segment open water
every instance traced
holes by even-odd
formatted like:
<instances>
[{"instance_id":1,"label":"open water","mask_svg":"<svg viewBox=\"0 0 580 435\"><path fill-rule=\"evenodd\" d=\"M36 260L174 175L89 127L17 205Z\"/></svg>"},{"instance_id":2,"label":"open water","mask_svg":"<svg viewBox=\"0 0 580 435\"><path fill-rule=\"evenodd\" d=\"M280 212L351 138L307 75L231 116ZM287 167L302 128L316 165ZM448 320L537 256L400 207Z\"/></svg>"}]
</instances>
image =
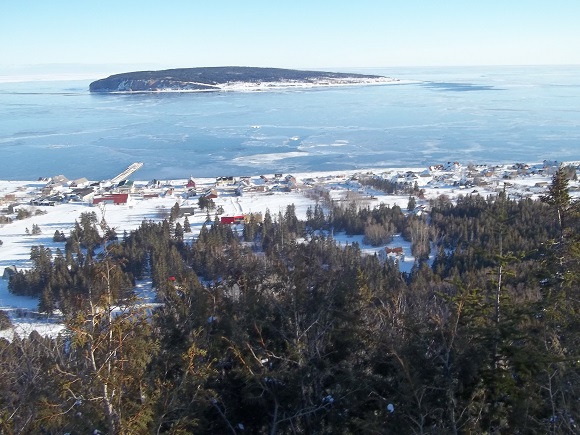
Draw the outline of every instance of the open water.
<instances>
[{"instance_id":1,"label":"open water","mask_svg":"<svg viewBox=\"0 0 580 435\"><path fill-rule=\"evenodd\" d=\"M449 161L492 163L538 162L543 160L580 161L580 66L537 67L399 68L350 71L399 77L405 84L261 92L233 93L89 94L87 81L0 83L0 179L28 179L63 174L70 179L84 177L94 180L111 178L134 162L145 162L133 179L166 179L271 173L291 173L385 167L421 167Z\"/></svg>"}]
</instances>

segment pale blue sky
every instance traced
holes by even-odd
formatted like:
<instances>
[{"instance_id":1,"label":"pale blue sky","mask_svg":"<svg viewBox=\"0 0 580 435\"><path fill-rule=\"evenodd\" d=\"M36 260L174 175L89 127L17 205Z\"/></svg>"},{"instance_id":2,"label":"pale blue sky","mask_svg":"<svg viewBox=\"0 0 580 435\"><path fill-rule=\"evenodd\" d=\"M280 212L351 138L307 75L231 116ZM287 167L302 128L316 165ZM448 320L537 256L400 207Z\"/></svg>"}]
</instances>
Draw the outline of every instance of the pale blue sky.
<instances>
[{"instance_id":1,"label":"pale blue sky","mask_svg":"<svg viewBox=\"0 0 580 435\"><path fill-rule=\"evenodd\" d=\"M286 1L238 0L209 1L149 0L0 0L0 68L39 64L118 64L158 68L237 65L301 68L341 68L452 65L580 64L580 0L359 0L355 2L303 0Z\"/></svg>"}]
</instances>

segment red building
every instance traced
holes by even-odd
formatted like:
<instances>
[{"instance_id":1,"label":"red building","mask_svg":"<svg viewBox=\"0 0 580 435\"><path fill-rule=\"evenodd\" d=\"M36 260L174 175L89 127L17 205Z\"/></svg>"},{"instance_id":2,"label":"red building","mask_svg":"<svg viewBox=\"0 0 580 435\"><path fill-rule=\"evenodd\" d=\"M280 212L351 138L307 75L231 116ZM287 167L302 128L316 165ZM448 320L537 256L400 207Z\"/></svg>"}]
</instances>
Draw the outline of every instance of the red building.
<instances>
[{"instance_id":1,"label":"red building","mask_svg":"<svg viewBox=\"0 0 580 435\"><path fill-rule=\"evenodd\" d=\"M242 215L237 215L235 216L222 216L220 219L220 223L223 224L235 224L244 222L244 216Z\"/></svg>"},{"instance_id":2,"label":"red building","mask_svg":"<svg viewBox=\"0 0 580 435\"><path fill-rule=\"evenodd\" d=\"M113 194L107 194L99 197L95 197L92 204L95 205L103 202L107 204L113 204L117 205L126 204L129 198L129 194L125 193L117 193Z\"/></svg>"}]
</instances>

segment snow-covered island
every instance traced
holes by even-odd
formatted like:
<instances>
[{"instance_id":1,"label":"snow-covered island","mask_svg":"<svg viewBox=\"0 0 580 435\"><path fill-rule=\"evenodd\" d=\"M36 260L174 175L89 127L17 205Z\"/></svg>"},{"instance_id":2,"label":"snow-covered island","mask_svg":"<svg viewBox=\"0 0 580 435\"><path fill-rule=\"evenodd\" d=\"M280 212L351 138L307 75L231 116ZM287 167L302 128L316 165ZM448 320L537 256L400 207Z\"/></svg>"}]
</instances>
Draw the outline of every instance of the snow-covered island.
<instances>
[{"instance_id":1,"label":"snow-covered island","mask_svg":"<svg viewBox=\"0 0 580 435\"><path fill-rule=\"evenodd\" d=\"M63 250L63 244L56 235L68 236L82 213L93 211L121 236L139 227L143 221L159 222L169 217L172 207L179 205L180 214L176 221L184 225L186 218L191 229L184 238L189 244L196 239L203 225L218 219L222 224L233 225L241 235L245 217L254 214L264 215L267 209L275 218L293 203L298 219L306 220L309 210L326 198L346 204L355 202L361 207L398 206L406 213L420 214L429 212L432 201L443 198L450 202L467 195L495 196L502 192L515 199L529 198L536 199L547 192L552 176L561 163L552 161L531 164L478 165L449 162L422 168L379 168L345 172L326 172L295 174L266 174L251 176L229 176L167 180L135 181L127 179L141 164L132 165L119 176L104 181L70 180L61 175L32 181L0 181L0 275L0 310L9 313L15 328L1 332L0 337L10 338L14 332L26 335L35 329L52 336L62 328L57 319L48 322L37 320L47 317L36 313L39 300L13 295L8 291L8 279L11 271L32 268L31 252L32 246L43 246L56 253L57 248ZM363 235L350 236L336 232L332 237L342 245L357 243L365 254L378 256L383 261L394 258L402 272L409 272L415 263L410 244L399 233L387 243L375 246L364 243ZM369 186L368 179L383 180L403 186L414 186L413 209L408 193L386 193ZM136 292L150 302L155 301L155 294L149 281L139 283ZM216 207L210 212L198 209L201 197L212 199ZM580 183L573 176L569 186L572 198L580 195ZM578 162L562 163L575 171L580 167Z\"/></svg>"},{"instance_id":2,"label":"snow-covered island","mask_svg":"<svg viewBox=\"0 0 580 435\"><path fill-rule=\"evenodd\" d=\"M306 71L289 69L245 67L232 66L228 67L207 67L174 69L155 71L142 71L117 74L92 82L89 88L91 92L108 93L131 92L192 92L215 91L254 91L296 88L305 88L350 85L369 85L397 83L397 79L382 76L361 74L318 71Z\"/></svg>"}]
</instances>

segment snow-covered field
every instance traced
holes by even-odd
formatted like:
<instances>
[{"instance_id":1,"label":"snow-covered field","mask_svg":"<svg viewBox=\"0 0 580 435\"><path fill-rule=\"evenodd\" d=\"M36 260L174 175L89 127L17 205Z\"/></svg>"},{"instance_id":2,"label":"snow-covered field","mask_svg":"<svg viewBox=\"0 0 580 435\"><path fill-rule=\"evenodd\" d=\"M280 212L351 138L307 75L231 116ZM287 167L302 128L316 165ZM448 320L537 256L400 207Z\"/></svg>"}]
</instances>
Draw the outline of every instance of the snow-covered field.
<instances>
[{"instance_id":1,"label":"snow-covered field","mask_svg":"<svg viewBox=\"0 0 580 435\"><path fill-rule=\"evenodd\" d=\"M379 176L387 179L416 183L425 191L425 198L417 200L417 206L428 206L429 200L445 194L452 200L467 194L493 195L505 188L512 197L536 197L546 192L555 164L542 163L523 167L512 166L478 167L465 168L458 165L435 168L370 169L365 171L292 174L296 181L291 190L284 180L287 173L278 178L267 174L268 182L259 176L251 177L242 196L235 195L235 185L216 186L216 179L195 179L198 195L211 188L217 189L216 208L223 208L222 217L253 213L263 213L268 209L274 218L290 204L294 204L298 218L305 219L307 210L317 202L308 192L315 186L328 192L334 200L344 198L355 191L359 201L370 206L382 204L397 205L406 210L409 199L407 195L387 195L362 186L356 180L362 174ZM89 201L61 203L51 206L30 205L31 200L39 197L47 181L0 181L0 207L13 223L0 224L0 274L10 265L20 270L30 267L30 251L32 246L43 245L55 252L57 248L64 250L64 243L52 241L55 231L62 231L67 236L81 213L94 211L100 220L103 216L108 224L116 229L118 236L137 228L145 220L159 221L168 216L170 210L177 202L180 207L197 207L199 196L187 197L186 180L164 180L153 187L144 182L136 182L128 204L118 205L92 206ZM47 322L43 316L35 313L38 303L37 299L15 296L9 293L7 279L0 279L0 309L8 312L16 325L15 330L1 331L0 336L10 338L14 332L24 334L36 329L42 334L55 334L63 328L57 321ZM398 259L401 271L409 271L414 263L409 244L397 235L388 247L402 246L405 254ZM361 236L348 237L343 234L333 234L334 238L343 245L357 242L365 253L371 254L384 252L385 246L373 247L363 244ZM188 217L192 230L186 237L189 242L196 237L207 217L205 210ZM15 210L23 208L31 212L33 216L20 220L15 219L15 214L6 214L9 205ZM149 283L139 283L137 291L151 301L153 297ZM65 184L54 189L64 194L71 189ZM577 193L578 182L571 182L572 195ZM40 234L32 234L33 225L40 229Z\"/></svg>"}]
</instances>

